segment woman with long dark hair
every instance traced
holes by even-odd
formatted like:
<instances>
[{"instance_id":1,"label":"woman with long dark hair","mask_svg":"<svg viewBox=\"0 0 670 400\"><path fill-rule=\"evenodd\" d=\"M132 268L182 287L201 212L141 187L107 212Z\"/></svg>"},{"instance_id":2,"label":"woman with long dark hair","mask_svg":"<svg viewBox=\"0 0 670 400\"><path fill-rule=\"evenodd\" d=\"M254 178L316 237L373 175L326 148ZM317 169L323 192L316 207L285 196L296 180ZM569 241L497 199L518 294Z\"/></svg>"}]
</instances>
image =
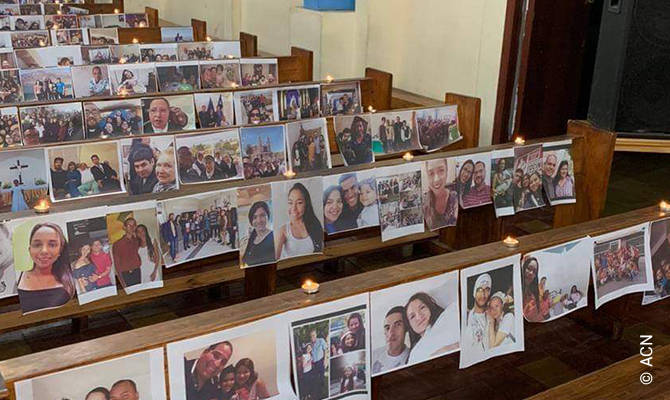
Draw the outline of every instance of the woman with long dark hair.
<instances>
[{"instance_id":1,"label":"woman with long dark hair","mask_svg":"<svg viewBox=\"0 0 670 400\"><path fill-rule=\"evenodd\" d=\"M248 237L246 246L243 254L242 259L243 264L249 266L261 265L271 263L275 261L274 238L273 232L269 228L270 212L268 204L262 200L252 205L249 212L248 217L252 230Z\"/></svg>"},{"instance_id":2,"label":"woman with long dark hair","mask_svg":"<svg viewBox=\"0 0 670 400\"><path fill-rule=\"evenodd\" d=\"M574 188L574 182L573 178L569 174L569 164L567 160L560 161L557 171L558 171L552 182L554 189L555 198L559 199L562 198L570 198L575 197Z\"/></svg>"},{"instance_id":3,"label":"woman with long dark hair","mask_svg":"<svg viewBox=\"0 0 670 400\"><path fill-rule=\"evenodd\" d=\"M236 395L238 400L258 400L270 398L270 394L266 385L255 370L254 364L252 360L248 358L243 358L235 365L235 387Z\"/></svg>"},{"instance_id":4,"label":"woman with long dark hair","mask_svg":"<svg viewBox=\"0 0 670 400\"><path fill-rule=\"evenodd\" d=\"M432 230L438 229L447 226L456 226L458 211L459 206L458 201L458 195L451 185L447 185L448 179L448 168L447 159L426 161L426 174L428 186L424 205L424 217L428 227Z\"/></svg>"},{"instance_id":5,"label":"woman with long dark hair","mask_svg":"<svg viewBox=\"0 0 670 400\"><path fill-rule=\"evenodd\" d=\"M275 251L276 259L280 259L305 255L321 252L323 249L324 233L322 225L317 217L312 204L311 197L306 187L301 183L297 183L288 191L288 214L289 222L280 228L275 240Z\"/></svg>"},{"instance_id":6,"label":"woman with long dark hair","mask_svg":"<svg viewBox=\"0 0 670 400\"><path fill-rule=\"evenodd\" d=\"M68 244L61 229L58 225L48 222L36 224L30 232L28 249L33 265L30 270L22 273L18 280L18 293L22 309L24 313L63 306L72 299L75 293L75 284L68 257Z\"/></svg>"},{"instance_id":7,"label":"woman with long dark hair","mask_svg":"<svg viewBox=\"0 0 670 400\"><path fill-rule=\"evenodd\" d=\"M539 322L543 320L540 310L540 300L538 274L539 267L539 263L537 259L533 257L528 257L523 259L522 268L523 294L523 305L524 315L529 322Z\"/></svg>"},{"instance_id":8,"label":"woman with long dark hair","mask_svg":"<svg viewBox=\"0 0 670 400\"><path fill-rule=\"evenodd\" d=\"M340 383L340 394L355 390L354 389L354 381L355 377L354 370L352 366L345 366Z\"/></svg>"},{"instance_id":9,"label":"woman with long dark hair","mask_svg":"<svg viewBox=\"0 0 670 400\"><path fill-rule=\"evenodd\" d=\"M136 227L136 232L139 242L139 248L138 253L141 260L141 282L144 283L154 282L158 278L160 278L160 265L161 265L157 242L151 238L148 229L145 225L141 224Z\"/></svg>"},{"instance_id":10,"label":"woman with long dark hair","mask_svg":"<svg viewBox=\"0 0 670 400\"><path fill-rule=\"evenodd\" d=\"M327 188L324 192L323 199L324 217L325 228L328 234L331 234L352 228L345 226L340 218L344 209L344 198L342 190L339 185L334 185Z\"/></svg>"},{"instance_id":11,"label":"woman with long dark hair","mask_svg":"<svg viewBox=\"0 0 670 400\"><path fill-rule=\"evenodd\" d=\"M459 197L461 204L463 203L463 198L468 194L470 190L472 185L472 181L474 170L474 162L471 160L467 160L462 165L459 170L457 179L456 183L456 187Z\"/></svg>"},{"instance_id":12,"label":"woman with long dark hair","mask_svg":"<svg viewBox=\"0 0 670 400\"><path fill-rule=\"evenodd\" d=\"M408 364L424 361L438 355L457 348L458 338L449 338L444 333L453 330L453 326L458 326L457 312L445 312L445 308L438 304L432 296L424 292L419 292L410 297L405 306L405 316L408 323L408 330L410 342L410 355L408 359Z\"/></svg>"}]
</instances>

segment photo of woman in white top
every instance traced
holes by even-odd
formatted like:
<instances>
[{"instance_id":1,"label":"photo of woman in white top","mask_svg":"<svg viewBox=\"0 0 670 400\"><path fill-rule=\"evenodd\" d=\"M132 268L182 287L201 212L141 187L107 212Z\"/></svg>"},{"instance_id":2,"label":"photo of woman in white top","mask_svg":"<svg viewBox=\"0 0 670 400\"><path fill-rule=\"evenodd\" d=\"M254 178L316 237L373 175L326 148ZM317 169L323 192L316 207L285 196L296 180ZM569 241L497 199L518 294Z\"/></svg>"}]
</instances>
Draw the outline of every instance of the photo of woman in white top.
<instances>
[{"instance_id":1,"label":"photo of woman in white top","mask_svg":"<svg viewBox=\"0 0 670 400\"><path fill-rule=\"evenodd\" d=\"M139 240L139 248L138 252L141 262L141 283L147 283L162 280L160 265L161 265L159 252L158 251L159 248L157 242L151 238L147 228L145 225L139 224L136 229L137 236Z\"/></svg>"},{"instance_id":2,"label":"photo of woman in white top","mask_svg":"<svg viewBox=\"0 0 670 400\"><path fill-rule=\"evenodd\" d=\"M410 364L428 359L440 354L452 351L458 348L458 337L450 338L445 334L453 330L448 327L458 326L457 314L454 312L443 312L446 310L436 302L433 297L423 292L418 292L409 299L405 307L406 316L409 326L408 330L410 342L410 354L408 362ZM445 343L453 343L446 346Z\"/></svg>"},{"instance_id":3,"label":"photo of woman in white top","mask_svg":"<svg viewBox=\"0 0 670 400\"><path fill-rule=\"evenodd\" d=\"M288 222L280 227L277 231L275 237L275 251L277 259L282 259L323 252L324 231L322 223L317 217L314 208L309 191L303 184L298 182L294 184L288 192L287 206Z\"/></svg>"},{"instance_id":4,"label":"photo of woman in white top","mask_svg":"<svg viewBox=\"0 0 670 400\"><path fill-rule=\"evenodd\" d=\"M516 343L514 314L510 312L505 313L504 308L506 301L506 297L504 293L500 292L496 292L491 298L489 302L489 306L486 312L488 325L487 329L488 333L489 349Z\"/></svg>"}]
</instances>

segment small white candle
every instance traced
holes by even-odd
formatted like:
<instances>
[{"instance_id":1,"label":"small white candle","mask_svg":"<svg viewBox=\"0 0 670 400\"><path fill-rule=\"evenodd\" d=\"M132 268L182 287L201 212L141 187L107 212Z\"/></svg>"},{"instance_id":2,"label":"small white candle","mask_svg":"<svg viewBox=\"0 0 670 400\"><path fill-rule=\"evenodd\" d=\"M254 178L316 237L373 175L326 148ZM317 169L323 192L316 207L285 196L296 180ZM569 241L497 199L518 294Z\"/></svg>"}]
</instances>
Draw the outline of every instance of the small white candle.
<instances>
[{"instance_id":1,"label":"small white candle","mask_svg":"<svg viewBox=\"0 0 670 400\"><path fill-rule=\"evenodd\" d=\"M296 176L296 174L292 169L288 169L283 175L287 178L290 179Z\"/></svg>"},{"instance_id":2,"label":"small white candle","mask_svg":"<svg viewBox=\"0 0 670 400\"><path fill-rule=\"evenodd\" d=\"M49 203L46 199L42 199L34 208L35 212L39 214L44 214L49 213L50 207Z\"/></svg>"},{"instance_id":3,"label":"small white candle","mask_svg":"<svg viewBox=\"0 0 670 400\"><path fill-rule=\"evenodd\" d=\"M410 152L408 152L404 154L403 159L409 162L410 160L411 162L414 158L413 154Z\"/></svg>"},{"instance_id":4,"label":"small white candle","mask_svg":"<svg viewBox=\"0 0 670 400\"><path fill-rule=\"evenodd\" d=\"M670 203L669 203L665 201L661 201L659 206L663 212L670 212Z\"/></svg>"},{"instance_id":5,"label":"small white candle","mask_svg":"<svg viewBox=\"0 0 670 400\"><path fill-rule=\"evenodd\" d=\"M514 141L515 144L518 145L525 145L525 139L522 137L517 137Z\"/></svg>"},{"instance_id":6,"label":"small white candle","mask_svg":"<svg viewBox=\"0 0 670 400\"><path fill-rule=\"evenodd\" d=\"M310 280L306 280L302 285L302 289L305 294L313 294L318 293L320 285L317 283Z\"/></svg>"},{"instance_id":7,"label":"small white candle","mask_svg":"<svg viewBox=\"0 0 670 400\"><path fill-rule=\"evenodd\" d=\"M503 240L504 245L508 247L513 248L518 247L520 241L510 236L509 236Z\"/></svg>"}]
</instances>

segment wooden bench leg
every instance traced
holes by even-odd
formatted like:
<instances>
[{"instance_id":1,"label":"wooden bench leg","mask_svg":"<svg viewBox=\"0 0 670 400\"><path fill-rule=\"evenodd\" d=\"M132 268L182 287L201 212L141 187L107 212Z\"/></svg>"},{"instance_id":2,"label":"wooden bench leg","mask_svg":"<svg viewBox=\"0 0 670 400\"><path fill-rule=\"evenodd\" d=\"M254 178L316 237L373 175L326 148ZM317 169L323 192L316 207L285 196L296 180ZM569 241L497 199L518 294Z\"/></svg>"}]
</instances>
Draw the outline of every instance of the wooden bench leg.
<instances>
[{"instance_id":1,"label":"wooden bench leg","mask_svg":"<svg viewBox=\"0 0 670 400\"><path fill-rule=\"evenodd\" d=\"M276 291L276 280L277 264L271 264L262 266L246 268L245 271L245 296L247 300L250 300L271 295Z\"/></svg>"},{"instance_id":2,"label":"wooden bench leg","mask_svg":"<svg viewBox=\"0 0 670 400\"><path fill-rule=\"evenodd\" d=\"M632 305L635 299L639 300L639 296L629 295L606 303L596 310L593 289L594 288L590 287L589 294L589 307L570 314L569 317L576 322L583 326L615 341L620 340L629 320L628 316Z\"/></svg>"},{"instance_id":3,"label":"wooden bench leg","mask_svg":"<svg viewBox=\"0 0 670 400\"><path fill-rule=\"evenodd\" d=\"M330 260L323 263L323 271L328 274L337 274L341 272L341 266L339 258L334 260Z\"/></svg>"},{"instance_id":4,"label":"wooden bench leg","mask_svg":"<svg viewBox=\"0 0 670 400\"><path fill-rule=\"evenodd\" d=\"M218 300L222 299L222 287L227 285L216 285L218 286L214 286L207 289L207 293L210 300Z\"/></svg>"},{"instance_id":5,"label":"wooden bench leg","mask_svg":"<svg viewBox=\"0 0 670 400\"><path fill-rule=\"evenodd\" d=\"M81 316L83 317L73 318L72 320L71 331L73 334L77 334L84 330L88 329L88 316Z\"/></svg>"}]
</instances>

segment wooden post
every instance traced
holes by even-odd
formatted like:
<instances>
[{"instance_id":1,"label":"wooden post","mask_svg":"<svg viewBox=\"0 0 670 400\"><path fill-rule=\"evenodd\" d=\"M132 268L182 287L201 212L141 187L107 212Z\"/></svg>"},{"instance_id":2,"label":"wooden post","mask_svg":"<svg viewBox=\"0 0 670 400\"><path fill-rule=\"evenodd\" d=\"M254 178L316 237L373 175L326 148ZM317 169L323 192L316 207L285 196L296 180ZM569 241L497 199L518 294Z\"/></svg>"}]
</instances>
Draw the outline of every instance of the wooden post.
<instances>
[{"instance_id":1,"label":"wooden post","mask_svg":"<svg viewBox=\"0 0 670 400\"><path fill-rule=\"evenodd\" d=\"M71 331L73 334L77 334L84 330L88 329L88 316L81 316L83 317L73 318L71 321Z\"/></svg>"},{"instance_id":2,"label":"wooden post","mask_svg":"<svg viewBox=\"0 0 670 400\"><path fill-rule=\"evenodd\" d=\"M191 19L191 26L193 29L194 41L207 41L207 23L208 22L196 19Z\"/></svg>"},{"instance_id":3,"label":"wooden post","mask_svg":"<svg viewBox=\"0 0 670 400\"><path fill-rule=\"evenodd\" d=\"M258 36L244 32L240 32L239 37L241 48L241 53L242 57L258 57Z\"/></svg>"},{"instance_id":4,"label":"wooden post","mask_svg":"<svg viewBox=\"0 0 670 400\"><path fill-rule=\"evenodd\" d=\"M297 47L291 47L291 55L299 57L301 60L302 73L304 81L310 81L314 80L314 75L313 71L314 67L314 55L312 51Z\"/></svg>"},{"instance_id":5,"label":"wooden post","mask_svg":"<svg viewBox=\"0 0 670 400\"><path fill-rule=\"evenodd\" d=\"M378 400L381 398L380 395L382 381L383 375L377 377L371 378L372 383L371 392L371 399L374 400Z\"/></svg>"},{"instance_id":6,"label":"wooden post","mask_svg":"<svg viewBox=\"0 0 670 400\"><path fill-rule=\"evenodd\" d=\"M159 25L159 13L158 9L150 7L145 7L145 12L147 16L148 27L158 27Z\"/></svg>"},{"instance_id":7,"label":"wooden post","mask_svg":"<svg viewBox=\"0 0 670 400\"><path fill-rule=\"evenodd\" d=\"M392 106L393 75L391 73L368 67L365 71L365 76L374 79L374 83L372 87L371 95L366 101L372 102L368 104L364 103L364 111L367 112L367 107L371 106L378 111L390 110ZM365 88L361 87L362 92L366 92ZM365 85L362 81L361 86Z\"/></svg>"},{"instance_id":8,"label":"wooden post","mask_svg":"<svg viewBox=\"0 0 670 400\"><path fill-rule=\"evenodd\" d=\"M313 67L313 52L307 50L293 47L291 50L293 55L287 56L277 57L278 65L278 75L279 83L306 82L312 81Z\"/></svg>"},{"instance_id":9,"label":"wooden post","mask_svg":"<svg viewBox=\"0 0 670 400\"><path fill-rule=\"evenodd\" d=\"M245 296L246 300L250 300L271 295L276 291L276 280L277 264L271 264L257 267L249 267L244 270L245 274L244 280L245 286Z\"/></svg>"}]
</instances>

